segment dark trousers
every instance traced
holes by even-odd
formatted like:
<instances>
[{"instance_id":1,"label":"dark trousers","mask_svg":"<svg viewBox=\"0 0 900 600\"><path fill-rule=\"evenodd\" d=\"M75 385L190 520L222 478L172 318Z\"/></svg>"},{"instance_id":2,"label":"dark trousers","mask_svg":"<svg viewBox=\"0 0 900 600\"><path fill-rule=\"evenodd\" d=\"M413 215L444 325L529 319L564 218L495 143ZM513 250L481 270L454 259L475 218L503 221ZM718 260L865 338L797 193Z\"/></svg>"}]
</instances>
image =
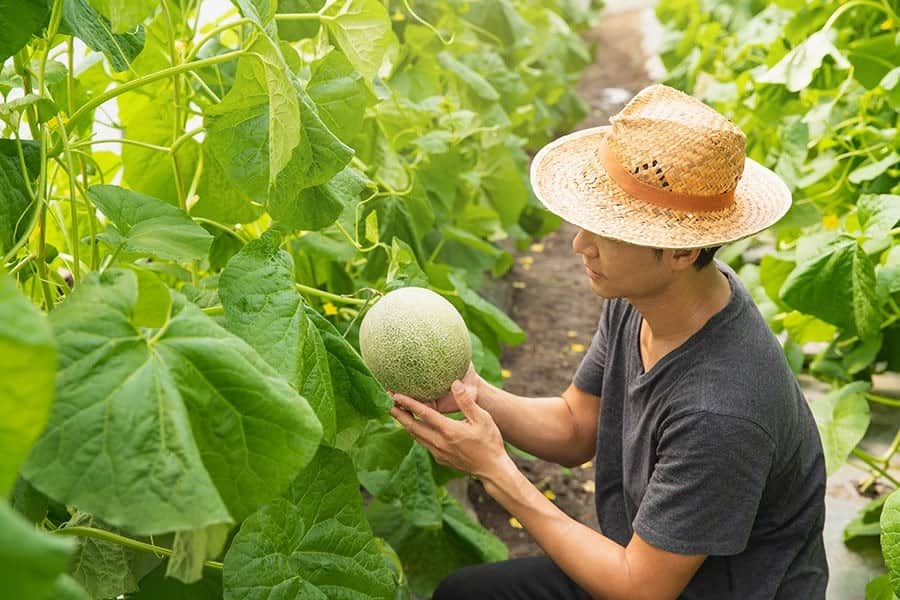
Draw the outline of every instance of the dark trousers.
<instances>
[{"instance_id":1,"label":"dark trousers","mask_svg":"<svg viewBox=\"0 0 900 600\"><path fill-rule=\"evenodd\" d=\"M590 596L548 558L543 556L516 559L467 567L453 573L440 584L432 597L432 600L590 600Z\"/></svg>"}]
</instances>

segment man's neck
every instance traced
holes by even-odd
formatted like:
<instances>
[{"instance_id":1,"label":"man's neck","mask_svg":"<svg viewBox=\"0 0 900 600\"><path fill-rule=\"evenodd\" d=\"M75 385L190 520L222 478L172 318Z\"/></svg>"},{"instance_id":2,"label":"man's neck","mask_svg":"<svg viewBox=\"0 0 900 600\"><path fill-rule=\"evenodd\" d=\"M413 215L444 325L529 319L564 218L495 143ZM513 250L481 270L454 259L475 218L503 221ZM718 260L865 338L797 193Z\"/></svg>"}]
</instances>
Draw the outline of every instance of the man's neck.
<instances>
[{"instance_id":1,"label":"man's neck","mask_svg":"<svg viewBox=\"0 0 900 600\"><path fill-rule=\"evenodd\" d=\"M649 343L660 344L679 343L699 331L708 320L728 304L731 296L731 289L727 277L712 264L700 271L687 273L658 294L652 296L628 299L640 313L644 319L643 338Z\"/></svg>"}]
</instances>

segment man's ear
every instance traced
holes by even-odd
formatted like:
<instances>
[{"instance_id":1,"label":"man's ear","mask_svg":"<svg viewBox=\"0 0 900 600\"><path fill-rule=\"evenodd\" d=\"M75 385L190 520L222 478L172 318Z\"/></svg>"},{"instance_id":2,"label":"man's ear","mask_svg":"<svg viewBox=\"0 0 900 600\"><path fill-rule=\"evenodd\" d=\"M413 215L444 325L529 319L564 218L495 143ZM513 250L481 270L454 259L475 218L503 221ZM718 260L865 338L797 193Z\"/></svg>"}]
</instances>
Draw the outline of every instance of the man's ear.
<instances>
[{"instance_id":1,"label":"man's ear","mask_svg":"<svg viewBox=\"0 0 900 600\"><path fill-rule=\"evenodd\" d=\"M693 265L700 255L701 249L696 248L692 249L679 249L673 250L672 257L672 268L676 270L683 270Z\"/></svg>"}]
</instances>

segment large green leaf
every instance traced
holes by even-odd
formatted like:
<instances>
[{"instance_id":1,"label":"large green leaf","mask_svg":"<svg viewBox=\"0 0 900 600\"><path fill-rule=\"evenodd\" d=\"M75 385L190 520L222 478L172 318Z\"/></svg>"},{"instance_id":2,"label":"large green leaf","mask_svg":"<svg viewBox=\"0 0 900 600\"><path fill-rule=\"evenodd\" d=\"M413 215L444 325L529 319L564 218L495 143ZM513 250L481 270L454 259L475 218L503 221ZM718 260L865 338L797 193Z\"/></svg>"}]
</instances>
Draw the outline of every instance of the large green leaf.
<instances>
[{"instance_id":1,"label":"large green leaf","mask_svg":"<svg viewBox=\"0 0 900 600\"><path fill-rule=\"evenodd\" d=\"M142 253L178 261L187 261L204 257L208 254L213 238L204 228L196 224L185 212L158 199L112 185L93 185L87 191L88 197L114 225L123 239L124 249L129 252Z\"/></svg>"},{"instance_id":2,"label":"large green leaf","mask_svg":"<svg viewBox=\"0 0 900 600\"><path fill-rule=\"evenodd\" d=\"M325 440L333 440L336 430L334 398L330 375L328 354L318 329L307 316L307 305L295 288L294 265L291 255L280 248L281 238L276 232L265 232L262 237L249 243L229 261L220 278L219 291L225 311L225 326L250 344L286 379L294 385L313 407L322 425Z\"/></svg>"},{"instance_id":3,"label":"large green leaf","mask_svg":"<svg viewBox=\"0 0 900 600\"><path fill-rule=\"evenodd\" d=\"M845 241L837 244L829 251L799 264L785 281L780 292L782 300L795 309L817 317L829 323L854 330L862 337L872 337L879 331L880 321L874 266L862 248L854 241Z\"/></svg>"},{"instance_id":4,"label":"large green leaf","mask_svg":"<svg viewBox=\"0 0 900 600\"><path fill-rule=\"evenodd\" d=\"M401 508L375 500L367 507L367 516L376 534L386 539L401 557L412 590L423 596L429 596L440 581L453 572L465 566L479 563L507 559L508 553L504 543L472 520L454 499L447 494L442 497L442 526L437 529L424 529L415 526Z\"/></svg>"},{"instance_id":5,"label":"large green leaf","mask_svg":"<svg viewBox=\"0 0 900 600\"><path fill-rule=\"evenodd\" d=\"M301 110L296 90L277 46L265 36L261 36L239 60L234 85L220 103L207 109L205 114L206 142L223 169L242 190L254 201L264 204L270 187L274 185L278 175L291 159L292 153L301 140Z\"/></svg>"},{"instance_id":6,"label":"large green leaf","mask_svg":"<svg viewBox=\"0 0 900 600\"><path fill-rule=\"evenodd\" d=\"M884 505L881 518L881 526L882 530L881 539L882 551L885 559L885 563L888 569L891 585L895 594L900 595L900 494L896 490L888 498Z\"/></svg>"},{"instance_id":7,"label":"large green leaf","mask_svg":"<svg viewBox=\"0 0 900 600\"><path fill-rule=\"evenodd\" d=\"M108 19L100 14L85 0L66 0L63 4L62 21L60 29L61 33L67 33L79 38L90 48L104 53L115 71L123 71L128 70L129 64L142 50L144 43L144 30L140 28L133 32L125 33L114 33Z\"/></svg>"},{"instance_id":8,"label":"large green leaf","mask_svg":"<svg viewBox=\"0 0 900 600\"><path fill-rule=\"evenodd\" d=\"M357 351L337 330L331 323L311 307L306 306L307 315L319 331L329 356L329 366L336 401L348 404L361 414L371 417L385 416L393 405L393 401L365 364Z\"/></svg>"},{"instance_id":9,"label":"large green leaf","mask_svg":"<svg viewBox=\"0 0 900 600\"><path fill-rule=\"evenodd\" d=\"M420 444L414 443L407 431L392 421L381 423L370 423L362 437L350 452L361 482L372 495L385 502L402 508L407 517L414 526L433 529L441 527L442 510L438 488L433 476L429 454Z\"/></svg>"},{"instance_id":10,"label":"large green leaf","mask_svg":"<svg viewBox=\"0 0 900 600\"><path fill-rule=\"evenodd\" d=\"M71 587L73 582L61 582L75 548L75 542L39 531L12 510L4 501L0 501L0 580L4 597L12 599L45 600L57 600L63 597L58 593L62 586ZM69 593L66 598L75 598L74 593ZM74 590L79 589L76 583ZM84 594L81 598L88 598Z\"/></svg>"},{"instance_id":11,"label":"large green leaf","mask_svg":"<svg viewBox=\"0 0 900 600\"><path fill-rule=\"evenodd\" d=\"M321 437L321 427L307 403L246 343L224 330L178 294L172 292L172 313L167 324L148 339L131 321L139 287L132 271L115 270L85 278L68 300L50 314L61 350L55 400L47 427L25 465L22 473L40 490L56 500L75 505L112 525L140 535L189 530L240 520L280 492L313 455Z\"/></svg>"},{"instance_id":12,"label":"large green leaf","mask_svg":"<svg viewBox=\"0 0 900 600\"><path fill-rule=\"evenodd\" d=\"M888 235L900 219L900 195L879 194L881 195L861 195L857 203L857 215L861 226L868 237L875 238Z\"/></svg>"},{"instance_id":13,"label":"large green leaf","mask_svg":"<svg viewBox=\"0 0 900 600\"><path fill-rule=\"evenodd\" d=\"M385 5L377 0L342 0L330 4L324 11L324 22L333 43L347 58L354 68L369 81L373 80L381 65L384 55L395 39Z\"/></svg>"},{"instance_id":14,"label":"large green leaf","mask_svg":"<svg viewBox=\"0 0 900 600\"><path fill-rule=\"evenodd\" d=\"M282 185L269 199L268 210L270 214L280 225L292 230L318 230L334 223L344 209L358 199L360 193L368 183L368 179L355 168L346 167L326 183L298 191L293 191Z\"/></svg>"},{"instance_id":15,"label":"large green leaf","mask_svg":"<svg viewBox=\"0 0 900 600\"><path fill-rule=\"evenodd\" d=\"M7 25L0 28L0 64L18 51L28 42L32 35L37 35L49 22L51 4L45 0L0 0L0 14Z\"/></svg>"},{"instance_id":16,"label":"large green leaf","mask_svg":"<svg viewBox=\"0 0 900 600\"><path fill-rule=\"evenodd\" d=\"M0 498L7 497L15 482L19 468L44 426L48 417L53 396L53 381L56 369L57 349L51 328L44 315L27 299L19 293L12 279L0 273L0 414L4 415L0 428Z\"/></svg>"},{"instance_id":17,"label":"large green leaf","mask_svg":"<svg viewBox=\"0 0 900 600\"><path fill-rule=\"evenodd\" d=\"M26 179L33 185L40 171L40 147L37 142L0 139L0 253L5 254L25 235L36 206L29 194ZM20 146L25 167L24 172L19 154Z\"/></svg>"},{"instance_id":18,"label":"large green leaf","mask_svg":"<svg viewBox=\"0 0 900 600\"><path fill-rule=\"evenodd\" d=\"M870 410L863 393L871 387L868 382L857 381L848 384L811 403L811 408L819 430L825 454L826 468L828 475L832 474L845 463L850 453L862 439L868 427L870 419Z\"/></svg>"},{"instance_id":19,"label":"large green leaf","mask_svg":"<svg viewBox=\"0 0 900 600\"><path fill-rule=\"evenodd\" d=\"M483 321L502 342L512 345L519 344L525 340L525 333L512 319L496 306L483 298L469 287L461 276L452 272L447 276L458 292L459 297L465 308L466 313Z\"/></svg>"},{"instance_id":20,"label":"large green leaf","mask_svg":"<svg viewBox=\"0 0 900 600\"><path fill-rule=\"evenodd\" d=\"M396 585L391 571L384 560L364 514L358 483L350 459L342 452L322 446L315 458L294 480L284 498L278 498L249 517L242 526L225 558L224 583L226 600L269 598L328 600L332 598L393 600Z\"/></svg>"},{"instance_id":21,"label":"large green leaf","mask_svg":"<svg viewBox=\"0 0 900 600\"><path fill-rule=\"evenodd\" d=\"M282 21L277 23L278 38L287 41L296 41L315 36L318 32L321 25L318 20L302 20L298 21ZM279 0L277 10L278 14L303 14L316 13L325 5L325 0Z\"/></svg>"},{"instance_id":22,"label":"large green leaf","mask_svg":"<svg viewBox=\"0 0 900 600\"><path fill-rule=\"evenodd\" d=\"M785 85L790 92L797 92L809 86L816 71L821 67L826 56L831 57L838 68L845 69L850 67L850 63L846 59L834 45L830 38L831 31L822 30L814 33L784 56L778 63L756 80L763 83L776 83Z\"/></svg>"},{"instance_id":23,"label":"large green leaf","mask_svg":"<svg viewBox=\"0 0 900 600\"><path fill-rule=\"evenodd\" d=\"M253 222L265 211L262 205L254 203L248 195L230 179L211 151L208 143L204 143L201 149L202 153L203 167L197 189L197 202L188 209L192 216L201 217L228 224Z\"/></svg>"},{"instance_id":24,"label":"large green leaf","mask_svg":"<svg viewBox=\"0 0 900 600\"><path fill-rule=\"evenodd\" d=\"M370 91L361 75L353 68L343 54L337 51L333 51L311 65L311 77L306 89L318 109L318 114L325 126L343 142L349 144L359 134L366 108L377 102L377 98Z\"/></svg>"}]
</instances>

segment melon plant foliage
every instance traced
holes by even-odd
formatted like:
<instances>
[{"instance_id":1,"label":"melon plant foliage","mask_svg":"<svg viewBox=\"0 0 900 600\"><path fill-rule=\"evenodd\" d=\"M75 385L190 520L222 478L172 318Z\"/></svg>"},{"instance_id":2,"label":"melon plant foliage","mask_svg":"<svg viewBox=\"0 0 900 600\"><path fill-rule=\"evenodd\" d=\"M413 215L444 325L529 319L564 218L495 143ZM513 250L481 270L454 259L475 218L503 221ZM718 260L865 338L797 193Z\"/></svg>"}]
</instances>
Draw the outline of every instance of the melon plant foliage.
<instances>
[{"instance_id":1,"label":"melon plant foliage","mask_svg":"<svg viewBox=\"0 0 900 600\"><path fill-rule=\"evenodd\" d=\"M522 245L557 226L527 187L527 152L577 123L587 110L571 90L592 55L579 36L600 8L566 0L536 3L519 0L392 2L373 0L139 0L27 0L0 4L0 339L0 596L31 599L104 598L398 598L429 593L440 579L460 566L506 557L505 546L472 520L442 486L460 474L441 467L388 416L391 400L358 355L359 321L377 296L410 285L433 289L452 303L465 320L477 370L500 385L499 355L504 344L522 343L524 332L479 291L486 273L498 278L513 264L502 238Z\"/></svg>"},{"instance_id":2,"label":"melon plant foliage","mask_svg":"<svg viewBox=\"0 0 900 600\"><path fill-rule=\"evenodd\" d=\"M748 135L748 155L778 172L792 189L794 203L787 216L764 235L729 247L724 255L740 272L774 332L782 337L787 358L796 372L807 372L831 386L831 392L811 404L822 438L829 476L850 459L873 475L861 483L864 492L878 480L896 489L900 482L890 460L900 447L900 431L883 456L873 456L857 446L867 432L876 407L896 428L898 400L872 392L873 375L900 371L900 144L900 6L893 1L831 0L738 1L726 4L700 0L662 0L655 9L666 30L659 53L667 70L666 81L699 97L735 121ZM895 491L888 502L876 498L845 530L844 539L867 538L880 541L890 575L871 582L866 598L900 597L899 497Z\"/></svg>"}]
</instances>

